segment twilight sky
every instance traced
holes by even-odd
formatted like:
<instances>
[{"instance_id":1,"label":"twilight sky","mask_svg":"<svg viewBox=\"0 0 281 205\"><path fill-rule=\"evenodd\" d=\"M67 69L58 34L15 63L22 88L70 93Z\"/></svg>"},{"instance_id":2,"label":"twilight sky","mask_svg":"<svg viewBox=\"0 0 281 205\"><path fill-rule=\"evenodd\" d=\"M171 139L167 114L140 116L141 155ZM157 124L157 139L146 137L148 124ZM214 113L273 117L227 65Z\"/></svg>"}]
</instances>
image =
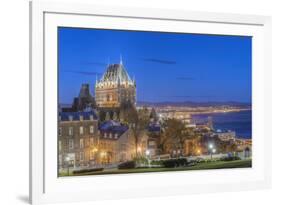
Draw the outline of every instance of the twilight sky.
<instances>
[{"instance_id":1,"label":"twilight sky","mask_svg":"<svg viewBox=\"0 0 281 205\"><path fill-rule=\"evenodd\" d=\"M195 101L199 102L214 101L228 101L251 102L251 57L252 37L211 35L185 34L154 32L119 31L115 30L82 29L78 28L59 28L58 33L59 43L58 47L59 55L59 99L60 103L71 103L74 97L78 95L82 83L89 83L93 95L96 76L100 78L108 63L119 63L120 59L120 55L122 55L124 65L131 78L135 77L137 86L137 101L148 101L152 102L171 101Z\"/></svg>"}]
</instances>

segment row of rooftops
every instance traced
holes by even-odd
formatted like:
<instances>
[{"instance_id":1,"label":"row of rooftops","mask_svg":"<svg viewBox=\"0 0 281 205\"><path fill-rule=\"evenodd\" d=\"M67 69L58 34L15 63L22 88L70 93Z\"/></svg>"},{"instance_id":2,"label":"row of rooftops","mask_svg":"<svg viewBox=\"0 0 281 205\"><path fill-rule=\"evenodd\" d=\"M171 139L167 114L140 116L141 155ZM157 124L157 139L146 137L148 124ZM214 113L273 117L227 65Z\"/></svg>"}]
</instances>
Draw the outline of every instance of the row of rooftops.
<instances>
[{"instance_id":1,"label":"row of rooftops","mask_svg":"<svg viewBox=\"0 0 281 205\"><path fill-rule=\"evenodd\" d=\"M93 120L98 120L98 118L97 114L95 110L89 110L91 111L85 110L87 111L73 112L60 112L59 115L59 120L62 121L74 121ZM103 132L107 132L109 131L123 133L128 129L128 125L124 125L119 122L111 120L108 121L103 123L99 126L100 131ZM160 132L161 128L160 123L158 122L150 122L150 123L147 129L150 132ZM221 130L219 129L214 131L215 134L226 133L230 133L234 131L229 130Z\"/></svg>"},{"instance_id":2,"label":"row of rooftops","mask_svg":"<svg viewBox=\"0 0 281 205\"><path fill-rule=\"evenodd\" d=\"M102 138L113 139L117 139L129 129L129 126L113 120L108 120L110 121L102 122L98 127ZM92 110L90 111L70 112L59 112L59 118L61 122L77 121L81 121L98 120L98 117L96 111ZM148 132L160 132L161 127L159 123L157 122L151 122L147 128Z\"/></svg>"},{"instance_id":3,"label":"row of rooftops","mask_svg":"<svg viewBox=\"0 0 281 205\"><path fill-rule=\"evenodd\" d=\"M75 112L59 112L59 120L62 121L75 121L92 120L98 120L98 118L97 113L93 110L89 111L85 111Z\"/></svg>"},{"instance_id":4,"label":"row of rooftops","mask_svg":"<svg viewBox=\"0 0 281 205\"><path fill-rule=\"evenodd\" d=\"M100 136L104 139L119 139L121 135L125 133L129 128L127 125L122 124L119 122L111 120L104 122L99 126L100 134L101 134Z\"/></svg>"}]
</instances>

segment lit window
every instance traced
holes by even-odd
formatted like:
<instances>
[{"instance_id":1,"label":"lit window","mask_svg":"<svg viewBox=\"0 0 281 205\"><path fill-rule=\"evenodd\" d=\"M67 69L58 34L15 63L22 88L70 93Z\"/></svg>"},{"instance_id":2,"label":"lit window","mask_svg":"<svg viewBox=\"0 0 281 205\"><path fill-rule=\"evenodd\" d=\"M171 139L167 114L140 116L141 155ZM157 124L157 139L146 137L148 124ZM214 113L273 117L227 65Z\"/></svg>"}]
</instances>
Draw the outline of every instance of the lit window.
<instances>
[{"instance_id":1,"label":"lit window","mask_svg":"<svg viewBox=\"0 0 281 205\"><path fill-rule=\"evenodd\" d=\"M62 147L62 143L60 139L59 141L59 151L61 151Z\"/></svg>"},{"instance_id":2,"label":"lit window","mask_svg":"<svg viewBox=\"0 0 281 205\"><path fill-rule=\"evenodd\" d=\"M69 149L73 149L74 147L74 143L73 139L69 139Z\"/></svg>"},{"instance_id":3,"label":"lit window","mask_svg":"<svg viewBox=\"0 0 281 205\"><path fill-rule=\"evenodd\" d=\"M90 133L93 134L94 132L94 126L90 126Z\"/></svg>"},{"instance_id":4,"label":"lit window","mask_svg":"<svg viewBox=\"0 0 281 205\"><path fill-rule=\"evenodd\" d=\"M80 139L80 148L84 148L84 139Z\"/></svg>"},{"instance_id":5,"label":"lit window","mask_svg":"<svg viewBox=\"0 0 281 205\"><path fill-rule=\"evenodd\" d=\"M69 135L73 135L73 127L69 127L68 132L69 130Z\"/></svg>"},{"instance_id":6,"label":"lit window","mask_svg":"<svg viewBox=\"0 0 281 205\"><path fill-rule=\"evenodd\" d=\"M61 136L62 136L62 128L60 126L58 130L58 135Z\"/></svg>"},{"instance_id":7,"label":"lit window","mask_svg":"<svg viewBox=\"0 0 281 205\"><path fill-rule=\"evenodd\" d=\"M84 132L83 126L80 126L80 132L79 130L80 134L81 134L85 133Z\"/></svg>"},{"instance_id":8,"label":"lit window","mask_svg":"<svg viewBox=\"0 0 281 205\"><path fill-rule=\"evenodd\" d=\"M84 152L80 152L80 161L83 161L84 159Z\"/></svg>"}]
</instances>

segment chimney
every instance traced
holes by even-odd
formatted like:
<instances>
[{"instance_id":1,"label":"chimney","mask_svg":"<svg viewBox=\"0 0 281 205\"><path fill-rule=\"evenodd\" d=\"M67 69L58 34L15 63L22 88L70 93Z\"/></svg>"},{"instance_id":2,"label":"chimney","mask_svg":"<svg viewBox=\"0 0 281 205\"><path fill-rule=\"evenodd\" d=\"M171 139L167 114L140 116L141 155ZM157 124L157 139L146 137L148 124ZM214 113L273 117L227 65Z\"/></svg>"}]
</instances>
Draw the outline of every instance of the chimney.
<instances>
[{"instance_id":1,"label":"chimney","mask_svg":"<svg viewBox=\"0 0 281 205\"><path fill-rule=\"evenodd\" d=\"M90 93L89 84L82 84L79 95L80 98L89 97L90 95Z\"/></svg>"}]
</instances>

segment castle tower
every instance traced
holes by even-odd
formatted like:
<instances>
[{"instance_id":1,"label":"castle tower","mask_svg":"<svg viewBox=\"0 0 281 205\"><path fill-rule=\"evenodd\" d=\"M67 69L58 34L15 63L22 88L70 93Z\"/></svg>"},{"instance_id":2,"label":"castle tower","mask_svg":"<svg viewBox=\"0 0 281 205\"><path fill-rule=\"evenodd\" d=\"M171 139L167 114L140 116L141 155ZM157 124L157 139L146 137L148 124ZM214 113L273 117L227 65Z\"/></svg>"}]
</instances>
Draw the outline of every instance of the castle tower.
<instances>
[{"instance_id":1,"label":"castle tower","mask_svg":"<svg viewBox=\"0 0 281 205\"><path fill-rule=\"evenodd\" d=\"M121 57L119 64L109 64L106 70L101 79L96 81L95 88L95 95L96 103L99 108L119 108L122 102L131 102L134 106L136 102L136 86L135 82L131 79L126 70L124 66Z\"/></svg>"},{"instance_id":2,"label":"castle tower","mask_svg":"<svg viewBox=\"0 0 281 205\"><path fill-rule=\"evenodd\" d=\"M78 97L75 97L72 104L72 110L75 111L82 111L87 108L96 108L96 105L94 97L91 95L90 90L89 84L82 84L80 90Z\"/></svg>"}]
</instances>

